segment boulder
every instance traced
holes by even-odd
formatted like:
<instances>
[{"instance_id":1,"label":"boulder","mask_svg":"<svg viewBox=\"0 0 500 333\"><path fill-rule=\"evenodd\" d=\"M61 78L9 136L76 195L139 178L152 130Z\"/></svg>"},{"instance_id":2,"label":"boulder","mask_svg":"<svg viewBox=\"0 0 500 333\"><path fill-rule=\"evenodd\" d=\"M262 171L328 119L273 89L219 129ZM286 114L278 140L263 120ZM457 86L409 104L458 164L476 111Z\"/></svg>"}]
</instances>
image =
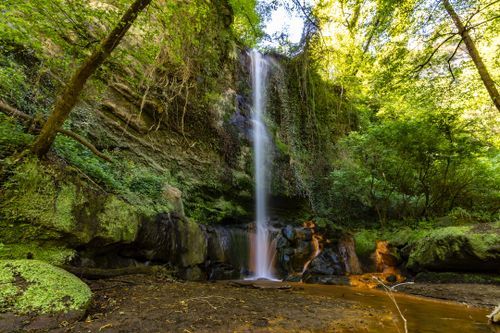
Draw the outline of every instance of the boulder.
<instances>
[{"instance_id":1,"label":"boulder","mask_svg":"<svg viewBox=\"0 0 500 333\"><path fill-rule=\"evenodd\" d=\"M192 266L194 267L186 267L181 269L178 273L178 277L184 280L193 281L205 281L207 278L206 274L201 268L197 266Z\"/></svg>"},{"instance_id":2,"label":"boulder","mask_svg":"<svg viewBox=\"0 0 500 333\"><path fill-rule=\"evenodd\" d=\"M0 194L0 243L48 242L62 244L68 247L72 248L91 243L95 246L100 246L118 243L130 243L135 239L140 222L140 217L137 208L114 195L97 192L76 177L67 175L35 159L27 159L22 163L18 165L10 178L6 181Z\"/></svg>"},{"instance_id":3,"label":"boulder","mask_svg":"<svg viewBox=\"0 0 500 333\"><path fill-rule=\"evenodd\" d=\"M84 314L91 301L92 295L90 288L74 275L64 270L42 261L41 260L0 260L0 312L9 312L22 315L25 314L47 314L56 313L75 312L80 313L80 318Z\"/></svg>"},{"instance_id":4,"label":"boulder","mask_svg":"<svg viewBox=\"0 0 500 333\"><path fill-rule=\"evenodd\" d=\"M206 234L200 225L190 220L183 218L173 212L168 214L160 214L153 220L143 222L134 246L137 250L136 256L142 256L146 259L167 262L180 267L190 267L204 263L207 255L207 241Z\"/></svg>"},{"instance_id":5,"label":"boulder","mask_svg":"<svg viewBox=\"0 0 500 333\"><path fill-rule=\"evenodd\" d=\"M500 272L500 228L493 226L489 228L482 228L480 232L474 227L467 226L465 227L449 227L436 230L416 242L412 247L407 265L407 268L414 272L418 272L427 270L432 271L466 271L489 272L496 273Z\"/></svg>"},{"instance_id":6,"label":"boulder","mask_svg":"<svg viewBox=\"0 0 500 333\"><path fill-rule=\"evenodd\" d=\"M309 274L332 275L345 275L344 265L336 252L332 248L328 248L323 250L320 254L311 261L307 269L306 273Z\"/></svg>"},{"instance_id":7,"label":"boulder","mask_svg":"<svg viewBox=\"0 0 500 333\"><path fill-rule=\"evenodd\" d=\"M227 263L215 263L217 264L210 265L207 270L208 274L208 280L226 280L239 279L241 276L240 269L231 265Z\"/></svg>"}]
</instances>

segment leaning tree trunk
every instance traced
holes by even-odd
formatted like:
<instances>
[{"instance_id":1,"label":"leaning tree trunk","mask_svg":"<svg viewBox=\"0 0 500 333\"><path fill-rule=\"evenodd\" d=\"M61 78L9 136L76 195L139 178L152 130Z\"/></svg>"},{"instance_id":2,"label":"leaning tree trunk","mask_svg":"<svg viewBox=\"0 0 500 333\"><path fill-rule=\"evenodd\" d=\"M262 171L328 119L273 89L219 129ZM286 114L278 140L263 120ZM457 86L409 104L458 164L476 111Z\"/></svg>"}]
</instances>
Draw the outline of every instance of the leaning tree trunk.
<instances>
[{"instance_id":1,"label":"leaning tree trunk","mask_svg":"<svg viewBox=\"0 0 500 333\"><path fill-rule=\"evenodd\" d=\"M467 48L468 52L474 63L485 86L496 108L500 111L500 96L495 84L482 60L478 51L467 29L462 22L460 18L448 0L443 0L444 7L450 16L453 20Z\"/></svg>"},{"instance_id":2,"label":"leaning tree trunk","mask_svg":"<svg viewBox=\"0 0 500 333\"><path fill-rule=\"evenodd\" d=\"M46 154L50 148L59 130L77 102L80 94L87 80L109 56L120 42L135 20L140 12L148 6L152 0L135 0L122 17L116 26L94 51L84 62L73 75L65 87L56 100L53 110L35 141L32 147L32 151L40 157Z\"/></svg>"}]
</instances>

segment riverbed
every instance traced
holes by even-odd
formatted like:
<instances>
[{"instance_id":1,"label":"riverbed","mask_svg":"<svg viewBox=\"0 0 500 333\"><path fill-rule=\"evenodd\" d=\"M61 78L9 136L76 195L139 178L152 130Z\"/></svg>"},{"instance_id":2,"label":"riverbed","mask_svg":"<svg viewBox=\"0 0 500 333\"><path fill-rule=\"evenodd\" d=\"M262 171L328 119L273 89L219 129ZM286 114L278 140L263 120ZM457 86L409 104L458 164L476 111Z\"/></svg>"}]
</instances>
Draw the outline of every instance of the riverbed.
<instances>
[{"instance_id":1,"label":"riverbed","mask_svg":"<svg viewBox=\"0 0 500 333\"><path fill-rule=\"evenodd\" d=\"M24 329L46 327L43 331L58 332L229 332L405 332L403 317L407 322L408 332L437 332L441 333L476 332L492 333L494 329L487 321L488 308L395 293L395 300L401 313L385 292L377 290L339 286L311 285L298 283L257 285L227 281L208 283L185 282L143 275L133 275L103 280L88 281L95 295L91 308L81 321L73 322L60 318L24 318L24 323L18 318ZM490 296L495 297L500 287L490 285Z\"/></svg>"}]
</instances>

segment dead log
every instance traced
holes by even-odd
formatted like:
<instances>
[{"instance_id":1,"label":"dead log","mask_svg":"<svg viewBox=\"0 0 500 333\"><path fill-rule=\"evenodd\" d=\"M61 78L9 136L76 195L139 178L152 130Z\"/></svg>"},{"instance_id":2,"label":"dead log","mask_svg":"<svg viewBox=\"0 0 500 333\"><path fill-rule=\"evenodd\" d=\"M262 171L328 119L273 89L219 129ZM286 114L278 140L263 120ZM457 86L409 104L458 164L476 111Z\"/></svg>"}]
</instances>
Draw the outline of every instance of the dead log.
<instances>
[{"instance_id":1,"label":"dead log","mask_svg":"<svg viewBox=\"0 0 500 333\"><path fill-rule=\"evenodd\" d=\"M144 266L130 267L111 269L96 268L82 267L77 267L73 266L63 265L61 268L79 277L89 279L89 280L110 278L120 276L140 274L151 275L160 274L169 274L174 273L161 266Z\"/></svg>"}]
</instances>

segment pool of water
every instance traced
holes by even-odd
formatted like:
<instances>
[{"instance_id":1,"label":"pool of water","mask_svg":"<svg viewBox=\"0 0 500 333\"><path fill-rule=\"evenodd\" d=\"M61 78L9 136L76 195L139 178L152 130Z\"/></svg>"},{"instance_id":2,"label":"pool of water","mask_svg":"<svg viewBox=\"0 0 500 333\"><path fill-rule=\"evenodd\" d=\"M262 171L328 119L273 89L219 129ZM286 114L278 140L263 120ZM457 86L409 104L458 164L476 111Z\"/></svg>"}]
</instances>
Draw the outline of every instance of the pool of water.
<instances>
[{"instance_id":1,"label":"pool of water","mask_svg":"<svg viewBox=\"0 0 500 333\"><path fill-rule=\"evenodd\" d=\"M488 333L497 332L493 326L488 324L487 316L489 309L472 307L466 305L452 302L435 300L430 298L420 297L395 292L393 296L402 314L406 319L408 332L415 333L425 332L448 333L460 333L464 332L479 333ZM379 323L370 328L370 332L404 332L404 323L394 303L385 292L377 290L339 286L319 285L298 284L290 283L293 287L308 295L339 298L345 299L366 306L389 310L394 314L390 320L381 318Z\"/></svg>"}]
</instances>

